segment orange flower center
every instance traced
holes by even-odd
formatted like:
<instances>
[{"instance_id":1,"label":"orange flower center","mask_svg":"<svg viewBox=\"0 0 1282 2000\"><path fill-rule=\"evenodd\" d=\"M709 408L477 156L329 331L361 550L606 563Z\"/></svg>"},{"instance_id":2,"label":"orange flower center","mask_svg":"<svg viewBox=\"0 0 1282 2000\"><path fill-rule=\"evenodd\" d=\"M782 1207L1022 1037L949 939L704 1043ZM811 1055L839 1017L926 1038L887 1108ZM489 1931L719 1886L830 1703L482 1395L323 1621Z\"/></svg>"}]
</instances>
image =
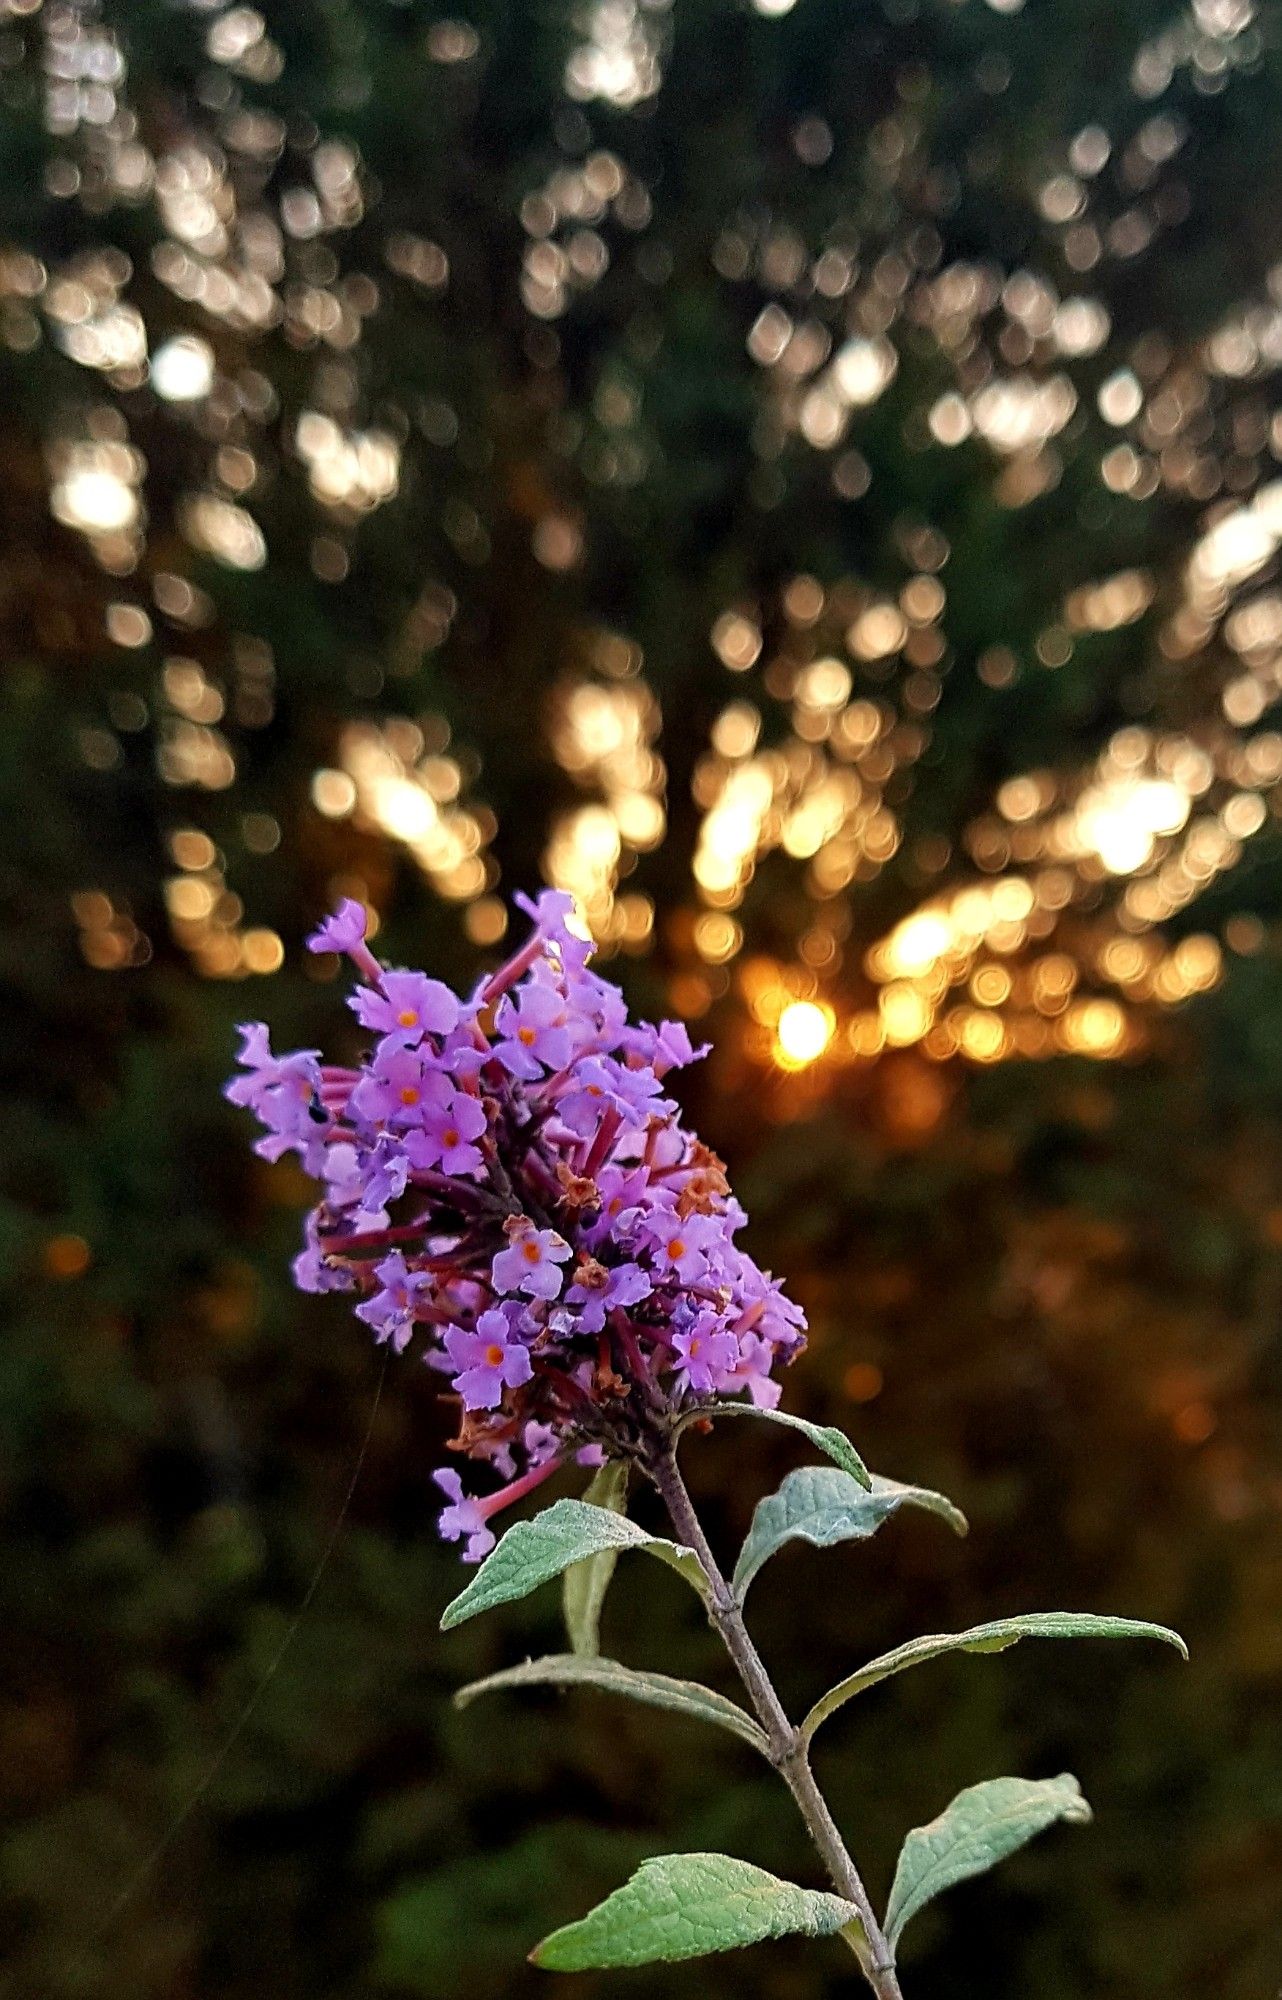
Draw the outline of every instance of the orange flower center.
<instances>
[{"instance_id":1,"label":"orange flower center","mask_svg":"<svg viewBox=\"0 0 1282 2000\"><path fill-rule=\"evenodd\" d=\"M442 1135L444 1146L448 1149L452 1149L458 1146L460 1142L460 1135L456 1129L449 1128Z\"/></svg>"},{"instance_id":2,"label":"orange flower center","mask_svg":"<svg viewBox=\"0 0 1282 2000\"><path fill-rule=\"evenodd\" d=\"M497 1343L490 1343L484 1351L485 1365L495 1369L500 1366L504 1358L504 1348Z\"/></svg>"},{"instance_id":3,"label":"orange flower center","mask_svg":"<svg viewBox=\"0 0 1282 2000\"><path fill-rule=\"evenodd\" d=\"M517 1039L527 1047L532 1046L536 1039L536 1030L526 1026L518 1029Z\"/></svg>"},{"instance_id":4,"label":"orange flower center","mask_svg":"<svg viewBox=\"0 0 1282 2000\"><path fill-rule=\"evenodd\" d=\"M681 1258L686 1252L686 1246L684 1240L678 1237L671 1240L667 1246L667 1254L675 1261Z\"/></svg>"},{"instance_id":5,"label":"orange flower center","mask_svg":"<svg viewBox=\"0 0 1282 2000\"><path fill-rule=\"evenodd\" d=\"M411 1028L416 1024L417 1016L413 1009L404 1009L397 1016L398 1024L405 1028Z\"/></svg>"},{"instance_id":6,"label":"orange flower center","mask_svg":"<svg viewBox=\"0 0 1282 2000\"><path fill-rule=\"evenodd\" d=\"M523 1255L528 1263L537 1264L540 1260L541 1252L538 1244L531 1239L523 1245Z\"/></svg>"},{"instance_id":7,"label":"orange flower center","mask_svg":"<svg viewBox=\"0 0 1282 2000\"><path fill-rule=\"evenodd\" d=\"M418 1103L420 1099L420 1092L417 1087L410 1085L402 1087L399 1094L401 1103L406 1106L412 1106Z\"/></svg>"}]
</instances>

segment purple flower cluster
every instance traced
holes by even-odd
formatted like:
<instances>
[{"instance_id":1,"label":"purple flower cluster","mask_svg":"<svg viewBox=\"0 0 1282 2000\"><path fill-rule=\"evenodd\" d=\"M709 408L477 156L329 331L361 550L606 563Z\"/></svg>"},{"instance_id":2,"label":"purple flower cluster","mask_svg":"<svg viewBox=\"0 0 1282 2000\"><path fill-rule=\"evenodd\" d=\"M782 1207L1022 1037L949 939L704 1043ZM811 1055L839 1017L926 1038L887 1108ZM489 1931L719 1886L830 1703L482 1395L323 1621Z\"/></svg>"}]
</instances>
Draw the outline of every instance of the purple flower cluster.
<instances>
[{"instance_id":1,"label":"purple flower cluster","mask_svg":"<svg viewBox=\"0 0 1282 2000\"><path fill-rule=\"evenodd\" d=\"M465 1001L424 973L383 969L368 947L364 908L348 901L309 940L312 950L346 952L363 978L349 1004L375 1042L359 1069L325 1064L314 1050L274 1056L264 1025L244 1026L240 1074L226 1093L266 1128L255 1149L270 1161L292 1152L323 1189L293 1271L301 1289L357 1293L356 1315L399 1352L421 1333L426 1363L448 1376L462 1409L457 1449L490 1464L507 1484L480 1500L467 1497L453 1468L434 1475L449 1501L439 1525L475 1561L494 1543L488 1520L572 1455L638 1449L691 1400L742 1393L771 1408L780 1394L771 1370L803 1344L804 1315L734 1241L745 1220L718 1159L681 1125L663 1079L698 1055L681 1024L631 1024L619 992L588 969L590 946L567 926L572 899L549 891L525 907L535 926L525 945Z\"/></svg>"}]
</instances>

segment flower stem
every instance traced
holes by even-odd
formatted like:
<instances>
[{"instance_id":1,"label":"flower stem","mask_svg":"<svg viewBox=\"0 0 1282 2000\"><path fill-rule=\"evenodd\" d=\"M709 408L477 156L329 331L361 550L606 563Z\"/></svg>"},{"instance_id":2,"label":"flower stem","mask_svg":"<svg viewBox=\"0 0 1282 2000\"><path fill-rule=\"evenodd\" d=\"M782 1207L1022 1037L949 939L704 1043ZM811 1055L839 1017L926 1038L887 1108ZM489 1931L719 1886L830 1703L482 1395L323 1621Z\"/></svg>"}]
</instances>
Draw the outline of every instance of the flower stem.
<instances>
[{"instance_id":1,"label":"flower stem","mask_svg":"<svg viewBox=\"0 0 1282 2000\"><path fill-rule=\"evenodd\" d=\"M903 2000L890 1947L874 1913L868 1893L811 1770L805 1740L787 1716L745 1624L740 1607L709 1546L676 1461L675 1452L669 1447L656 1457L649 1469L681 1542L694 1550L708 1583L710 1616L732 1660L768 1739L771 1760L788 1785L838 1894L858 1910L864 1936L850 1940L869 1985L880 2000Z\"/></svg>"}]
</instances>

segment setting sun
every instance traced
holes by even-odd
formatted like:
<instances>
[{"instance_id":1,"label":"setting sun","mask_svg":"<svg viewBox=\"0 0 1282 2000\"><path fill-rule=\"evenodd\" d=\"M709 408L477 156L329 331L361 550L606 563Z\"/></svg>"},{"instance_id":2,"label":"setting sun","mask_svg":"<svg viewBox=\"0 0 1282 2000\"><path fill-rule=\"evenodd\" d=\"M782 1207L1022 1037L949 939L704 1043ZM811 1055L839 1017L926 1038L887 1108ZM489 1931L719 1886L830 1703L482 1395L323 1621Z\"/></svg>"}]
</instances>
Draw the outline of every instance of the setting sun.
<instances>
[{"instance_id":1,"label":"setting sun","mask_svg":"<svg viewBox=\"0 0 1282 2000\"><path fill-rule=\"evenodd\" d=\"M831 1041L835 1024L832 1010L812 1001L793 1001L782 1010L777 1027L778 1058L788 1067L804 1067L818 1059Z\"/></svg>"}]
</instances>

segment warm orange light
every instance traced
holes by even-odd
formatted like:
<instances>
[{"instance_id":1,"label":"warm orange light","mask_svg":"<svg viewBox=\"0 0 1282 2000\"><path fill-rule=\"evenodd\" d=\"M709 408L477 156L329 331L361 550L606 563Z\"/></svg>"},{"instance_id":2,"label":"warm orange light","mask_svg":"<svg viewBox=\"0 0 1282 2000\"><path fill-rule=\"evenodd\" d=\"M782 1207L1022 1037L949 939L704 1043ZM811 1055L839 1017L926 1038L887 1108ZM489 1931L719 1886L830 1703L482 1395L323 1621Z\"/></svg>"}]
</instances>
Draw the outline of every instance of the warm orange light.
<instances>
[{"instance_id":1,"label":"warm orange light","mask_svg":"<svg viewBox=\"0 0 1282 2000\"><path fill-rule=\"evenodd\" d=\"M821 1056L832 1038L835 1022L831 1009L814 1002L799 1000L788 1004L781 1012L776 1030L779 1058L787 1067L806 1067Z\"/></svg>"}]
</instances>

